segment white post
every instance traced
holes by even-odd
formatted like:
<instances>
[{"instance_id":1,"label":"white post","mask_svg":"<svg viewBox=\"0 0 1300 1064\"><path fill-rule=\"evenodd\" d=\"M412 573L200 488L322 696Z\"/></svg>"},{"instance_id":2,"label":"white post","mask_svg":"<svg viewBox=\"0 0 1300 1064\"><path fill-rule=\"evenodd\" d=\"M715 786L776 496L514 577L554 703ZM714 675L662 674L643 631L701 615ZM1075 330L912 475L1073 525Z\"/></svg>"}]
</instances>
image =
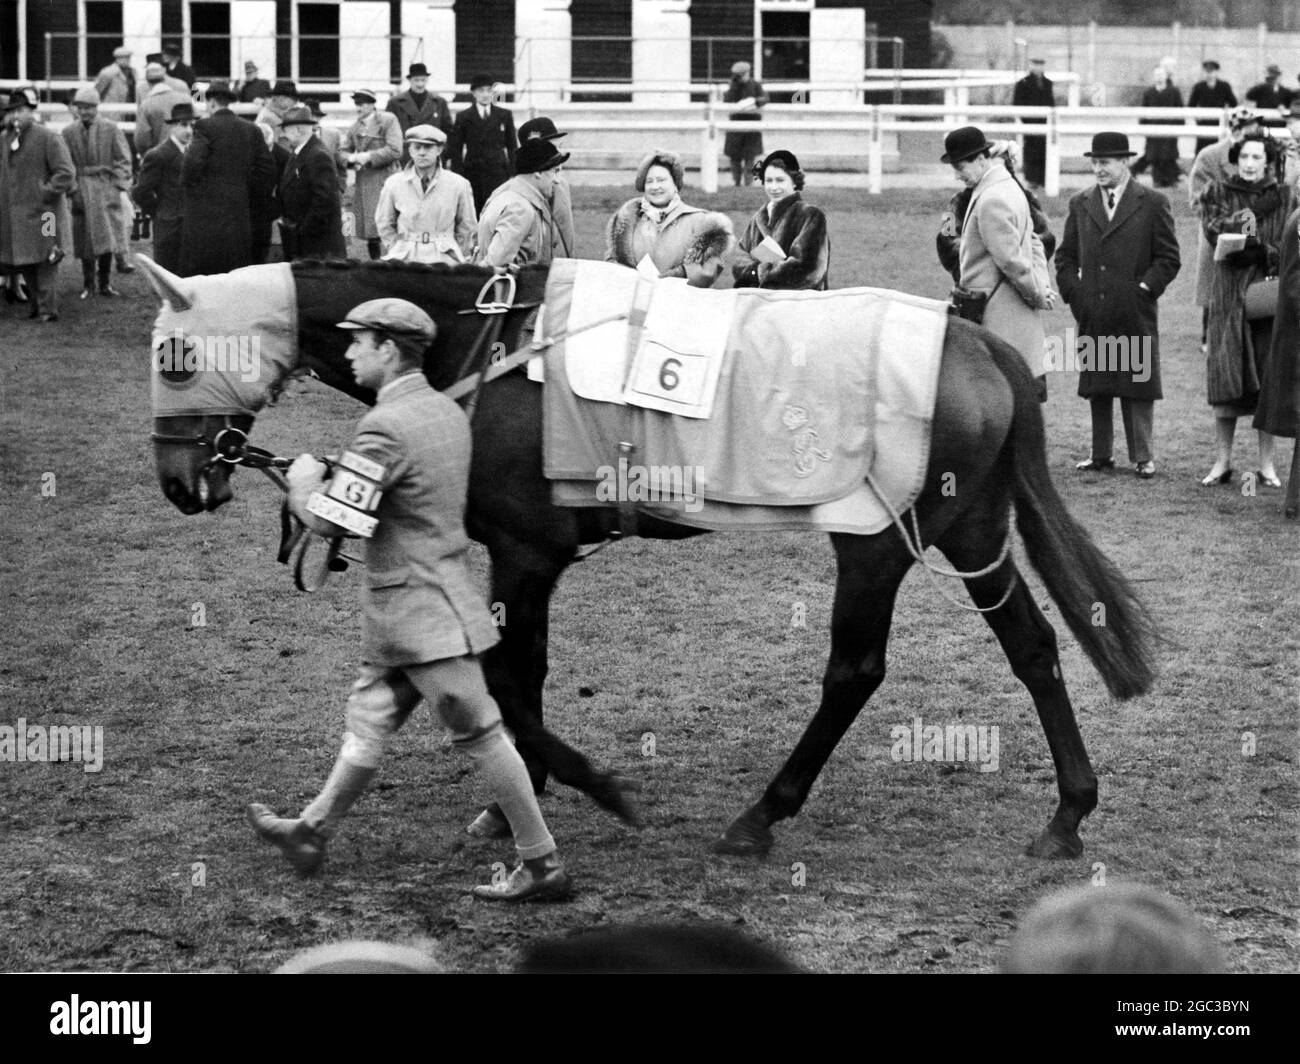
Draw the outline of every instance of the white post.
<instances>
[{"instance_id":1,"label":"white post","mask_svg":"<svg viewBox=\"0 0 1300 1064\"><path fill-rule=\"evenodd\" d=\"M231 63L242 79L244 63L251 60L258 66L259 77L272 81L289 76L284 72L276 69L276 7L275 0L247 0L230 6L230 28L232 43Z\"/></svg>"},{"instance_id":2,"label":"white post","mask_svg":"<svg viewBox=\"0 0 1300 1064\"><path fill-rule=\"evenodd\" d=\"M715 122L716 115L715 102L716 86L709 86L709 93L705 107L705 116L706 126L701 135L700 188L706 194L717 193L719 185L718 181L719 155L718 132Z\"/></svg>"},{"instance_id":3,"label":"white post","mask_svg":"<svg viewBox=\"0 0 1300 1064\"><path fill-rule=\"evenodd\" d=\"M527 83L525 90L516 94L516 105L534 109L545 108L562 102L562 91L572 77L572 21L570 13L570 0L515 0L516 20L515 24L516 40L515 54L519 55L527 42L528 53L526 69L512 72L511 76L517 87Z\"/></svg>"},{"instance_id":4,"label":"white post","mask_svg":"<svg viewBox=\"0 0 1300 1064\"><path fill-rule=\"evenodd\" d=\"M691 80L691 45L690 0L632 0L632 72L634 105L649 106L689 103L689 93L684 91L666 92L660 86L673 84L688 85Z\"/></svg>"},{"instance_id":5,"label":"white post","mask_svg":"<svg viewBox=\"0 0 1300 1064\"><path fill-rule=\"evenodd\" d=\"M883 142L881 124L881 113L879 105L872 105L870 109L870 129L868 147L868 193L875 195L881 194L883 187Z\"/></svg>"},{"instance_id":6,"label":"white post","mask_svg":"<svg viewBox=\"0 0 1300 1064\"><path fill-rule=\"evenodd\" d=\"M970 90L968 85L958 85L955 90L955 101L958 109L951 124L955 127L961 127L969 124L968 110L970 103Z\"/></svg>"},{"instance_id":7,"label":"white post","mask_svg":"<svg viewBox=\"0 0 1300 1064\"><path fill-rule=\"evenodd\" d=\"M1080 84L1077 78L1067 82L1067 105L1072 108L1076 108L1080 106Z\"/></svg>"},{"instance_id":8,"label":"white post","mask_svg":"<svg viewBox=\"0 0 1300 1064\"><path fill-rule=\"evenodd\" d=\"M350 88L366 87L376 89L371 83L377 72L386 73L389 69L389 42L388 35L391 31L391 12L388 4L381 2L359 2L355 0L339 6L339 79L341 84Z\"/></svg>"},{"instance_id":9,"label":"white post","mask_svg":"<svg viewBox=\"0 0 1300 1064\"><path fill-rule=\"evenodd\" d=\"M400 74L403 83L410 65L421 61L430 71L429 90L450 97L450 91L456 84L456 27L455 0L428 0L419 3L404 0L402 7L402 41Z\"/></svg>"},{"instance_id":10,"label":"white post","mask_svg":"<svg viewBox=\"0 0 1300 1064\"><path fill-rule=\"evenodd\" d=\"M1056 111L1054 107L1048 116L1047 123L1048 128L1046 142L1044 191L1047 196L1052 197L1058 196L1060 192L1060 151L1059 130Z\"/></svg>"}]
</instances>

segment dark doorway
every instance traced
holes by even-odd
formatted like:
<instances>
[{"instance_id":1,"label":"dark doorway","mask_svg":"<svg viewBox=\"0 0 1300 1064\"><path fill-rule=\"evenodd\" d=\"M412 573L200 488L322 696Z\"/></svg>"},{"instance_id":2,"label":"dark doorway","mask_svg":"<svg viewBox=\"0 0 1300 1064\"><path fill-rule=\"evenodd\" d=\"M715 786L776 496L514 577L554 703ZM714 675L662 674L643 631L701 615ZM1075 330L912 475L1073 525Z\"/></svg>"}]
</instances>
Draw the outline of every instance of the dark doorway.
<instances>
[{"instance_id":1,"label":"dark doorway","mask_svg":"<svg viewBox=\"0 0 1300 1064\"><path fill-rule=\"evenodd\" d=\"M85 4L86 55L86 77L92 81L98 71L113 63L113 51L122 44L123 20L122 4L116 0L94 0Z\"/></svg>"},{"instance_id":2,"label":"dark doorway","mask_svg":"<svg viewBox=\"0 0 1300 1064\"><path fill-rule=\"evenodd\" d=\"M191 64L200 80L232 77L231 62L231 34L230 4L225 2L196 2L190 4Z\"/></svg>"},{"instance_id":3,"label":"dark doorway","mask_svg":"<svg viewBox=\"0 0 1300 1064\"><path fill-rule=\"evenodd\" d=\"M0 78L14 80L19 78L18 0L0 0Z\"/></svg>"},{"instance_id":4,"label":"dark doorway","mask_svg":"<svg viewBox=\"0 0 1300 1064\"><path fill-rule=\"evenodd\" d=\"M765 87L767 82L778 81L808 82L810 68L809 52L810 18L809 12L762 12L761 17L762 77ZM769 99L775 103L790 103L793 96L792 92L773 92L769 91Z\"/></svg>"},{"instance_id":5,"label":"dark doorway","mask_svg":"<svg viewBox=\"0 0 1300 1064\"><path fill-rule=\"evenodd\" d=\"M340 43L338 37L340 30L339 8L338 4L304 3L298 6L298 67L297 80L301 82L338 82L340 75Z\"/></svg>"}]
</instances>

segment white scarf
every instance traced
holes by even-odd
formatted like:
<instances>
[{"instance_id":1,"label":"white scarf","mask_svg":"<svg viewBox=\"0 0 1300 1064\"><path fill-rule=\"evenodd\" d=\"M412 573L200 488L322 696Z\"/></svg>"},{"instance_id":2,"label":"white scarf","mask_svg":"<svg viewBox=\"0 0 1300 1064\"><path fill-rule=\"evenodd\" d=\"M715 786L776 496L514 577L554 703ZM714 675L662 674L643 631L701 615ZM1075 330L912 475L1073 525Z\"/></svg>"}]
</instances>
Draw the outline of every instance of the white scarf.
<instances>
[{"instance_id":1,"label":"white scarf","mask_svg":"<svg viewBox=\"0 0 1300 1064\"><path fill-rule=\"evenodd\" d=\"M642 198L640 206L641 213L655 224L657 228L661 228L672 213L681 206L680 194L674 194L672 200L663 208L655 208L646 198Z\"/></svg>"}]
</instances>

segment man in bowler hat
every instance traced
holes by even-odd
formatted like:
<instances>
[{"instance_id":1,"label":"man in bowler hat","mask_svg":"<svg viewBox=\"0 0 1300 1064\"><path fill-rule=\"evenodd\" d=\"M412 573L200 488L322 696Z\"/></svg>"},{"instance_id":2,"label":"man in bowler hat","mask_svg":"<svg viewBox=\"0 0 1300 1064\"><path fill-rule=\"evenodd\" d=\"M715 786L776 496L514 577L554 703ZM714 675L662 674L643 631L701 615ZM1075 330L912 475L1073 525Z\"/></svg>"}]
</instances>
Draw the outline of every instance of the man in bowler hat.
<instances>
[{"instance_id":1,"label":"man in bowler hat","mask_svg":"<svg viewBox=\"0 0 1300 1064\"><path fill-rule=\"evenodd\" d=\"M1147 480L1154 475L1153 436L1154 401L1162 398L1159 368L1157 300L1180 270L1181 259L1168 198L1131 178L1128 162L1133 155L1126 134L1105 132L1095 135L1087 156L1097 183L1071 198L1062 241L1056 253L1058 287L1078 323L1079 395L1090 401L1092 431L1091 456L1075 467L1085 472L1113 469L1113 400L1119 397L1130 462L1137 477Z\"/></svg>"},{"instance_id":2,"label":"man in bowler hat","mask_svg":"<svg viewBox=\"0 0 1300 1064\"><path fill-rule=\"evenodd\" d=\"M473 191L476 211L481 215L488 197L515 172L516 133L511 112L495 105L495 80L487 75L477 75L470 81L474 102L456 116L445 154L451 168L469 179Z\"/></svg>"},{"instance_id":3,"label":"man in bowler hat","mask_svg":"<svg viewBox=\"0 0 1300 1064\"><path fill-rule=\"evenodd\" d=\"M440 96L426 91L430 74L424 63L413 63L408 70L408 90L391 96L386 106L386 111L396 116L400 129L400 137L404 144L401 165L406 166L410 160L409 150L405 147L406 132L414 126L433 125L450 137L454 123L447 102Z\"/></svg>"},{"instance_id":4,"label":"man in bowler hat","mask_svg":"<svg viewBox=\"0 0 1300 1064\"><path fill-rule=\"evenodd\" d=\"M152 220L154 259L157 264L174 273L181 273L181 251L184 217L184 194L182 182L182 163L184 154L192 140L195 115L192 103L177 103L166 121L167 137L145 153L133 191L133 200Z\"/></svg>"}]
</instances>

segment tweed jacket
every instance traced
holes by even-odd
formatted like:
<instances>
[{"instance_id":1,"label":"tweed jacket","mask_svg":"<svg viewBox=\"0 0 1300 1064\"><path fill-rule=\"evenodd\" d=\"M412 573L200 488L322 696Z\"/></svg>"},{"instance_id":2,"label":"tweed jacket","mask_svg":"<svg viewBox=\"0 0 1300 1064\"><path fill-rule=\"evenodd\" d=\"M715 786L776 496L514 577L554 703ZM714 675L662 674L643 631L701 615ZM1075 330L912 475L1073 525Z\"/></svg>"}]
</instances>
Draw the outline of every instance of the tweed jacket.
<instances>
[{"instance_id":1,"label":"tweed jacket","mask_svg":"<svg viewBox=\"0 0 1300 1064\"><path fill-rule=\"evenodd\" d=\"M191 98L187 93L178 92L163 82L151 84L139 103L133 140L137 154L142 157L152 148L164 142L170 136L166 122L176 104L189 103Z\"/></svg>"},{"instance_id":2,"label":"tweed jacket","mask_svg":"<svg viewBox=\"0 0 1300 1064\"><path fill-rule=\"evenodd\" d=\"M121 193L130 189L132 170L131 154L123 132L110 120L98 117L88 128L79 119L64 127L63 134L77 174L77 186L72 197L74 246L77 257L84 259L115 251L114 230L119 223L122 211Z\"/></svg>"},{"instance_id":3,"label":"tweed jacket","mask_svg":"<svg viewBox=\"0 0 1300 1064\"><path fill-rule=\"evenodd\" d=\"M0 265L11 266L33 265L46 261L55 249L70 250L70 225L65 197L75 186L75 171L65 139L33 121L17 138L18 147L14 150L15 134L7 128L0 137ZM47 224L52 217L54 226Z\"/></svg>"},{"instance_id":4,"label":"tweed jacket","mask_svg":"<svg viewBox=\"0 0 1300 1064\"><path fill-rule=\"evenodd\" d=\"M1127 338L1129 348L1150 338L1150 366L1138 369L1136 376L1148 377L1138 381L1133 370L1135 354L1130 354L1129 367L1081 369L1078 394L1085 398L1116 397L1143 400L1161 400L1157 300L1178 273L1182 262L1168 198L1130 178L1116 205L1113 218L1108 220L1101 188L1095 185L1071 198L1061 246L1056 257L1058 287L1078 323L1078 338L1092 337L1095 352L1118 351L1115 338Z\"/></svg>"},{"instance_id":5,"label":"tweed jacket","mask_svg":"<svg viewBox=\"0 0 1300 1064\"><path fill-rule=\"evenodd\" d=\"M390 667L417 664L486 650L498 641L482 592L473 583L467 561L468 538L464 525L471 451L469 422L455 402L435 391L418 371L399 378L380 390L375 406L362 418L349 449L384 467L375 533L365 544L366 576L363 628L363 657L367 664Z\"/></svg>"},{"instance_id":6,"label":"tweed jacket","mask_svg":"<svg viewBox=\"0 0 1300 1064\"><path fill-rule=\"evenodd\" d=\"M962 287L991 294L982 325L1012 345L1021 353L1035 375L1042 375L1045 333L1040 310L1045 307L1050 281L1043 244L1034 232L1027 199L1012 175L1001 165L992 166L976 185L961 232L960 266Z\"/></svg>"},{"instance_id":7,"label":"tweed jacket","mask_svg":"<svg viewBox=\"0 0 1300 1064\"><path fill-rule=\"evenodd\" d=\"M171 136L148 152L143 158L133 192L133 199L140 209L152 217L154 258L157 263L172 272L179 272L184 213L184 194L181 178L183 153Z\"/></svg>"},{"instance_id":8,"label":"tweed jacket","mask_svg":"<svg viewBox=\"0 0 1300 1064\"><path fill-rule=\"evenodd\" d=\"M548 202L527 175L521 175L510 179L495 190L486 203L478 225L476 262L492 266L551 264L554 244L553 223Z\"/></svg>"}]
</instances>

